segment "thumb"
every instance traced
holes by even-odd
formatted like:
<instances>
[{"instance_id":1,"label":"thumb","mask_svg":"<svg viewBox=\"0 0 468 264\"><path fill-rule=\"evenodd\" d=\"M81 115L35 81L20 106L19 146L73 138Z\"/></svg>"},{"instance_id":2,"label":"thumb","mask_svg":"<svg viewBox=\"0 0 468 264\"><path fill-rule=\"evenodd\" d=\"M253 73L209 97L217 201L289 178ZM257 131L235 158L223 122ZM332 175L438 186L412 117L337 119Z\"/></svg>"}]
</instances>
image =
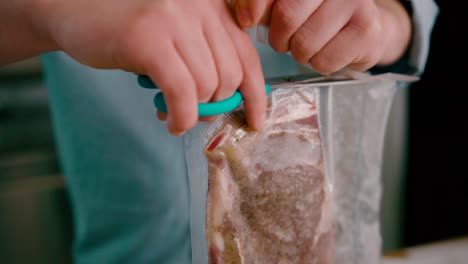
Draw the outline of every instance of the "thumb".
<instances>
[{"instance_id":1,"label":"thumb","mask_svg":"<svg viewBox=\"0 0 468 264\"><path fill-rule=\"evenodd\" d=\"M272 5L275 0L236 0L235 3L235 12L236 18L238 22L241 27L252 27L259 23L260 21L265 24L268 24L268 18L270 14Z\"/></svg>"}]
</instances>

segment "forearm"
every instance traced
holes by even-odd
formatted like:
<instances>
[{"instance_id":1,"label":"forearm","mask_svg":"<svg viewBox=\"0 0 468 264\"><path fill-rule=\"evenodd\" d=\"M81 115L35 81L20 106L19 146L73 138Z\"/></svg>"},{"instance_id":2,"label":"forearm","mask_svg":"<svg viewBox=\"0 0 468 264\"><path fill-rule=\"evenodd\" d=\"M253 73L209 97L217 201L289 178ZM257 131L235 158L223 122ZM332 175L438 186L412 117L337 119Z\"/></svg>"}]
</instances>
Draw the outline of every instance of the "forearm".
<instances>
[{"instance_id":1,"label":"forearm","mask_svg":"<svg viewBox=\"0 0 468 264\"><path fill-rule=\"evenodd\" d=\"M402 57L408 48L411 40L412 30L412 25L410 16L401 3L397 0L375 0L381 14L383 28L385 31L386 38L383 44L384 46L384 52L378 64L379 65L389 65L394 63Z\"/></svg>"},{"instance_id":2,"label":"forearm","mask_svg":"<svg viewBox=\"0 0 468 264\"><path fill-rule=\"evenodd\" d=\"M55 50L56 46L54 42L50 36L46 27L46 20L48 16L46 10L51 1L47 0L16 0L14 1L0 1L0 66L40 54L44 52Z\"/></svg>"}]
</instances>

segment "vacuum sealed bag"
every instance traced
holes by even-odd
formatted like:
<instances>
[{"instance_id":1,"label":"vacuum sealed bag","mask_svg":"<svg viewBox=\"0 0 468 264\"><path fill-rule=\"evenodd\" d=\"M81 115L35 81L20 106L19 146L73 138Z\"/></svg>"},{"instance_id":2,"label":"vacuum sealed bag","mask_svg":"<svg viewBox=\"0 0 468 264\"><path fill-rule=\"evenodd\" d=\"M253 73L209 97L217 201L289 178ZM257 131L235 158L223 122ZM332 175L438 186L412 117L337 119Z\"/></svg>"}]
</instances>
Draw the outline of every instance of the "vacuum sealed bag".
<instances>
[{"instance_id":1,"label":"vacuum sealed bag","mask_svg":"<svg viewBox=\"0 0 468 264\"><path fill-rule=\"evenodd\" d=\"M260 132L248 130L242 108L222 116L212 123L204 124L189 132L185 138L191 196L191 218L192 262L196 264L217 263L307 263L324 264L339 263L374 264L379 262L381 251L381 241L379 229L380 175L384 134L392 99L401 76L394 75L372 76L365 75L357 80L328 80L320 82L288 82L273 86L269 101L265 128Z\"/></svg>"}]
</instances>

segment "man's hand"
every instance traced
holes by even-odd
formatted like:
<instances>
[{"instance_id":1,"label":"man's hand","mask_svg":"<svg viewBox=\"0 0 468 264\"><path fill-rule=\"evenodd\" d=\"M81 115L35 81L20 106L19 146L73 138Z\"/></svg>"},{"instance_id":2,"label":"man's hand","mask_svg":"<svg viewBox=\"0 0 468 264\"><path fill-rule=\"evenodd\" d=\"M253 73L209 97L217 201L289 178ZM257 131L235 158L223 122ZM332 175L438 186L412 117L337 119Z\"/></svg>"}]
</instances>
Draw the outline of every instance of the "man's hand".
<instances>
[{"instance_id":1,"label":"man's hand","mask_svg":"<svg viewBox=\"0 0 468 264\"><path fill-rule=\"evenodd\" d=\"M411 36L411 21L406 11L397 0L237 0L233 4L239 24L245 27L251 27L259 22L270 23L269 43L278 52L290 52L297 61L304 64L309 63L314 69L323 74L329 74L346 67L353 70L364 71L377 64L386 65L393 63L399 59L407 49Z\"/></svg>"},{"instance_id":2,"label":"man's hand","mask_svg":"<svg viewBox=\"0 0 468 264\"><path fill-rule=\"evenodd\" d=\"M164 94L168 108L167 127L172 134L179 135L193 127L198 119L197 103L222 100L232 95L239 87L244 97L247 117L250 126L257 129L262 128L266 107L266 99L263 76L258 55L248 36L236 23L224 0L140 0L136 1L120 0L93 1L89 0L17 0L0 4L0 22L3 24L2 7L7 6L9 25L26 25L22 27L0 27L0 33L4 30L10 30L13 37L16 35L27 36L28 41L21 42L22 38L17 39L16 45L4 45L13 52L35 44L33 35L41 36L41 51L54 50L62 50L80 62L96 68L119 69L150 76ZM23 54L34 55L35 49L30 49ZM0 46L10 40L0 38ZM159 118L166 119L165 115L159 114ZM23 32L17 33L13 32L24 28ZM31 19L24 23L25 18Z\"/></svg>"}]
</instances>

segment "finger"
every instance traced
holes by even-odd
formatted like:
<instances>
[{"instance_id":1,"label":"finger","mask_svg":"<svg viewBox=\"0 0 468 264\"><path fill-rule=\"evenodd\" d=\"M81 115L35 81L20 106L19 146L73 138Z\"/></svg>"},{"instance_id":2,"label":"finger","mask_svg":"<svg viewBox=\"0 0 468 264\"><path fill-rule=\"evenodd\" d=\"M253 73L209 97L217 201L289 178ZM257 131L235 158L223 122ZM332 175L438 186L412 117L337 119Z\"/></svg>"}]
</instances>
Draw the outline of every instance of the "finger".
<instances>
[{"instance_id":1,"label":"finger","mask_svg":"<svg viewBox=\"0 0 468 264\"><path fill-rule=\"evenodd\" d=\"M309 61L310 64L314 70L322 74L327 75L336 72L352 62L355 58L356 54L356 47L355 43L350 42L346 43L345 40L350 38L352 36L346 36L342 33L339 33L335 38L330 41L327 45L312 57ZM347 45L344 49L343 45Z\"/></svg>"},{"instance_id":2,"label":"finger","mask_svg":"<svg viewBox=\"0 0 468 264\"><path fill-rule=\"evenodd\" d=\"M198 120L202 122L211 122L215 120L218 116L218 115L215 116L201 117L200 116ZM162 111L157 111L156 114L157 114L157 118L161 121L166 121L167 119L167 113L161 112Z\"/></svg>"},{"instance_id":3,"label":"finger","mask_svg":"<svg viewBox=\"0 0 468 264\"><path fill-rule=\"evenodd\" d=\"M349 69L357 71L364 71L376 65L381 60L384 50L382 46L386 44L386 40L382 33L382 26L377 18L376 20L378 10L370 5L368 10L361 9L355 16L343 31L349 31L349 34L360 35L359 40L363 43L360 46L360 51L353 62L347 66Z\"/></svg>"},{"instance_id":4,"label":"finger","mask_svg":"<svg viewBox=\"0 0 468 264\"><path fill-rule=\"evenodd\" d=\"M214 115L216 116L210 116L200 117L199 116L198 121L205 122L210 122L215 120L219 115ZM161 112L162 111L157 111L157 118L161 121L166 121L168 116L167 113Z\"/></svg>"},{"instance_id":5,"label":"finger","mask_svg":"<svg viewBox=\"0 0 468 264\"><path fill-rule=\"evenodd\" d=\"M218 116L211 116L207 117L201 117L200 116L199 121L204 122L211 122L215 120Z\"/></svg>"},{"instance_id":6,"label":"finger","mask_svg":"<svg viewBox=\"0 0 468 264\"><path fill-rule=\"evenodd\" d=\"M247 34L236 27L228 27L228 31L235 45L243 71L243 80L240 86L240 90L244 99L244 105L246 113L247 121L250 127L256 130L260 130L264 126L267 101L264 83L264 79L259 57L257 52Z\"/></svg>"},{"instance_id":7,"label":"finger","mask_svg":"<svg viewBox=\"0 0 468 264\"><path fill-rule=\"evenodd\" d=\"M201 117L200 116L198 120L202 122L211 122L215 120L218 116L218 115L215 116ZM160 111L156 111L157 118L161 121L166 121L167 119L167 113L165 113Z\"/></svg>"},{"instance_id":8,"label":"finger","mask_svg":"<svg viewBox=\"0 0 468 264\"><path fill-rule=\"evenodd\" d=\"M238 22L241 27L251 27L259 23L263 16L270 13L269 9L270 10L274 0L237 0L235 11L236 17Z\"/></svg>"},{"instance_id":9,"label":"finger","mask_svg":"<svg viewBox=\"0 0 468 264\"><path fill-rule=\"evenodd\" d=\"M323 74L330 74L346 67L355 70L363 71L376 64L379 58L375 48L372 33L364 33L359 27L353 26L347 26L342 30L314 56L309 61L312 67L317 71Z\"/></svg>"},{"instance_id":10,"label":"finger","mask_svg":"<svg viewBox=\"0 0 468 264\"><path fill-rule=\"evenodd\" d=\"M221 21L220 23L211 23L206 26L205 34L213 57L215 62L218 81L218 86L210 101L219 101L227 98L233 95L233 94L238 88L243 78L243 74L241 65L235 48L233 43Z\"/></svg>"},{"instance_id":11,"label":"finger","mask_svg":"<svg viewBox=\"0 0 468 264\"><path fill-rule=\"evenodd\" d=\"M197 96L198 102L206 103L211 99L218 86L218 81L216 67L215 63L204 33L202 28L200 31L186 29L185 34L181 34L184 38L177 39L175 43L177 51L178 51L193 77L197 87ZM173 72L171 77L176 78L177 72Z\"/></svg>"},{"instance_id":12,"label":"finger","mask_svg":"<svg viewBox=\"0 0 468 264\"><path fill-rule=\"evenodd\" d=\"M181 135L196 124L198 117L196 85L194 80L186 65L177 51L173 43L169 42L162 41L158 42L160 53L151 55L146 64L145 69L145 73L151 77L155 82L164 95L168 111L167 122L167 126L170 133L174 135ZM177 76L173 75L177 72Z\"/></svg>"},{"instance_id":13,"label":"finger","mask_svg":"<svg viewBox=\"0 0 468 264\"><path fill-rule=\"evenodd\" d=\"M294 58L300 63L306 63L319 51L345 26L352 16L353 10L352 1L346 0L328 0L323 2L313 14L307 20L293 35L290 40L290 51Z\"/></svg>"},{"instance_id":14,"label":"finger","mask_svg":"<svg viewBox=\"0 0 468 264\"><path fill-rule=\"evenodd\" d=\"M274 5L271 12L271 18L269 36L269 42L273 49L279 52L285 52L289 51L289 40L299 27L304 24L307 20L321 4L324 0L277 0Z\"/></svg>"},{"instance_id":15,"label":"finger","mask_svg":"<svg viewBox=\"0 0 468 264\"><path fill-rule=\"evenodd\" d=\"M167 119L167 113L162 112L160 111L156 111L157 118L161 121L166 121Z\"/></svg>"}]
</instances>

